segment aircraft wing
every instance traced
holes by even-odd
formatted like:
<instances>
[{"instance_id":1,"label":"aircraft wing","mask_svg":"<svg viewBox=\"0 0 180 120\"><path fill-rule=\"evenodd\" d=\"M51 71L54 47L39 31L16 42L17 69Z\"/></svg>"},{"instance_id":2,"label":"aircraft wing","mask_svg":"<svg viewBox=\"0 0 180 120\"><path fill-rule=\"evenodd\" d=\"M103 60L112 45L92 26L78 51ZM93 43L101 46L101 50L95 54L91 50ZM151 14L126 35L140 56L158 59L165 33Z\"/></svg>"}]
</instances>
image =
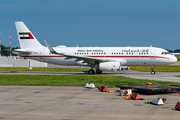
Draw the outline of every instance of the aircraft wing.
<instances>
[{"instance_id":1,"label":"aircraft wing","mask_svg":"<svg viewBox=\"0 0 180 120\"><path fill-rule=\"evenodd\" d=\"M71 55L59 53L54 50L45 39L44 41L45 43L51 53L65 56L66 58L64 59L73 59L73 58L77 60L75 61L83 61L81 60L85 61L83 63L95 64L96 61L105 62L116 61L112 59L108 59L96 58L83 56Z\"/></svg>"}]
</instances>

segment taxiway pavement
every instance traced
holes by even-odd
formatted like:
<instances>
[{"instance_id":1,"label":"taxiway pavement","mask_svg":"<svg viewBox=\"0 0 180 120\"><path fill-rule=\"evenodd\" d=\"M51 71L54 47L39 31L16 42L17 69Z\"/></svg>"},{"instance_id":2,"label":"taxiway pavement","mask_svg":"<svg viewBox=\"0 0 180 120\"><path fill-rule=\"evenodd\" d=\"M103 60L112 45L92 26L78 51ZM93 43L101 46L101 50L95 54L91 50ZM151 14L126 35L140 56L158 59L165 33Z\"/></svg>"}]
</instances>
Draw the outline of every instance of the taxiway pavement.
<instances>
[{"instance_id":1,"label":"taxiway pavement","mask_svg":"<svg viewBox=\"0 0 180 120\"><path fill-rule=\"evenodd\" d=\"M175 120L179 120L180 115L180 111L175 110L174 108L176 104L180 99L180 94L174 93L151 95L139 95L146 100L125 100L124 96L119 96L119 92L111 93L105 92L101 92L96 89L89 89L82 87L64 87L42 86L0 86L0 119L5 120L125 120L123 119L130 120L153 120L151 119L158 120L168 120L172 119ZM158 106L150 104L145 104L145 102L151 101L154 97L158 97L160 96L167 99L166 104ZM117 88L111 88L114 89L119 89Z\"/></svg>"}]
</instances>

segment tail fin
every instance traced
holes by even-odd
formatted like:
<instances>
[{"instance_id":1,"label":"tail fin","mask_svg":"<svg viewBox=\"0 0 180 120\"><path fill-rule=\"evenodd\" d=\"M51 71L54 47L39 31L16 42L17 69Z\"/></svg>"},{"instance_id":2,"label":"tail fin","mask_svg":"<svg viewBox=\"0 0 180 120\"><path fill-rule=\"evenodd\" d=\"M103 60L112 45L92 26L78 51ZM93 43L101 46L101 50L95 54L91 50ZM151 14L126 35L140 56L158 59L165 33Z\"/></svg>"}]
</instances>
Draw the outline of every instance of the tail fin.
<instances>
[{"instance_id":1,"label":"tail fin","mask_svg":"<svg viewBox=\"0 0 180 120\"><path fill-rule=\"evenodd\" d=\"M39 42L34 36L31 32L26 26L23 22L15 22L17 33L21 49L29 48L33 48L42 47L42 46Z\"/></svg>"}]
</instances>

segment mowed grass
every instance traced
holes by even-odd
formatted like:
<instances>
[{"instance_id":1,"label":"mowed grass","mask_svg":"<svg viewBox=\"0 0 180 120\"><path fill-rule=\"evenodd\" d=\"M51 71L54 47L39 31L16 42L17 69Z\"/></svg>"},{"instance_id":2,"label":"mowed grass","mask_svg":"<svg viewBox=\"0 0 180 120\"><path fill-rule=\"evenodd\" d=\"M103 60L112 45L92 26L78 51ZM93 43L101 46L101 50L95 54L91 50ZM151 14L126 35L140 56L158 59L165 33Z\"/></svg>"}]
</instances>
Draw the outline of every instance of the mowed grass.
<instances>
[{"instance_id":1,"label":"mowed grass","mask_svg":"<svg viewBox=\"0 0 180 120\"><path fill-rule=\"evenodd\" d=\"M94 83L96 87L97 86L110 86L125 85L142 84L146 84L147 82L151 82L154 84L169 85L176 84L180 84L180 83L176 82L157 81L151 80L134 79L126 77L120 76L101 75L0 75L0 85L19 85L38 86L85 86L87 82L88 83Z\"/></svg>"},{"instance_id":2,"label":"mowed grass","mask_svg":"<svg viewBox=\"0 0 180 120\"><path fill-rule=\"evenodd\" d=\"M177 57L177 61L180 61L180 56L175 56Z\"/></svg>"},{"instance_id":3,"label":"mowed grass","mask_svg":"<svg viewBox=\"0 0 180 120\"><path fill-rule=\"evenodd\" d=\"M35 68L35 67L31 69L33 70L31 70L27 67L0 67L0 71L43 71L58 72L80 72L87 71L91 68Z\"/></svg>"},{"instance_id":4,"label":"mowed grass","mask_svg":"<svg viewBox=\"0 0 180 120\"><path fill-rule=\"evenodd\" d=\"M180 72L180 66L172 65L166 65L164 66L155 66L154 68L155 72ZM142 71L146 72L150 72L151 71L151 67L149 66L130 66L130 69L133 70Z\"/></svg>"}]
</instances>

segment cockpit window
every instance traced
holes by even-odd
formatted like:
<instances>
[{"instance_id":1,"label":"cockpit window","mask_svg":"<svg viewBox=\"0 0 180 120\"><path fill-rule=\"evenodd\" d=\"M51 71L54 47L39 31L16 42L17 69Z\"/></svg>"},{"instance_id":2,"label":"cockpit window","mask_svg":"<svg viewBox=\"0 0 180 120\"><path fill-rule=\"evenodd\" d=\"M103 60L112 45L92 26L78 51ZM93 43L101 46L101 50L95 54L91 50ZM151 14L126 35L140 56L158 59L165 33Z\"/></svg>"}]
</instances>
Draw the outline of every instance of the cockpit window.
<instances>
[{"instance_id":1,"label":"cockpit window","mask_svg":"<svg viewBox=\"0 0 180 120\"><path fill-rule=\"evenodd\" d=\"M162 52L162 56L163 55L171 54L169 52Z\"/></svg>"}]
</instances>

